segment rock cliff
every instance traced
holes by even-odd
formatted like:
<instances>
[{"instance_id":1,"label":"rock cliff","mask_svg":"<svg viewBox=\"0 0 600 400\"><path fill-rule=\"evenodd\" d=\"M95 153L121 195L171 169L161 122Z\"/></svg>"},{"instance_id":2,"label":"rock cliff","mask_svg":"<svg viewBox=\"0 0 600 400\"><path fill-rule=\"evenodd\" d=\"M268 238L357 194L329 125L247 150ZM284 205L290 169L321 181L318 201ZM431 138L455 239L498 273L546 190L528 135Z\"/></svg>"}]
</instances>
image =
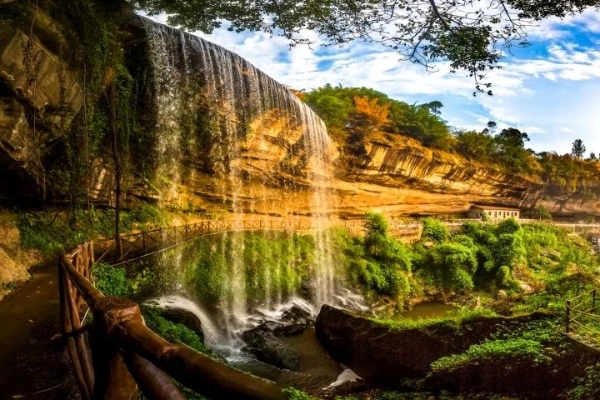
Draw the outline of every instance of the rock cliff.
<instances>
[{"instance_id":1,"label":"rock cliff","mask_svg":"<svg viewBox=\"0 0 600 400\"><path fill-rule=\"evenodd\" d=\"M369 209L392 215L463 214L474 202L533 209L542 204L553 213L595 215L600 211L600 182L592 179L586 183L592 194L586 197L563 194L559 188L545 185L536 179L510 175L452 154L425 148L411 139L379 133L364 140L364 156L358 159L339 156L330 140L322 140L325 158L312 157L306 146L312 140L301 127L319 122L308 121L297 100L244 60L211 44L165 27L159 36L131 15L122 28L129 33L123 45L136 93L136 129L128 150L131 161L123 179L125 201L133 202L142 199L165 203L214 215L233 211L278 216L315 214L315 192L309 188L318 186L327 198L319 212L334 218L356 218ZM0 196L11 201L44 200L47 191L54 190L53 199L68 199L55 168L65 168L68 153L82 143L69 143L69 135L86 117L87 101L99 101L100 93L89 93L85 75L91 67L70 53L81 43L73 43L69 32L77 22L62 19L32 1L0 3L0 166L5 172L0 179ZM99 142L102 150L89 166L89 174L76 184L85 188L88 198L100 204L112 204L114 195L114 182L109 142L105 138ZM229 61L227 72L233 79L242 81L229 89L222 85L224 79L211 82L208 75L218 73L216 58ZM160 66L153 53L159 45L174 47ZM206 135L215 126L229 129L235 125L234 136ZM250 94L259 91L265 94L266 100L255 100ZM189 75L194 63L200 65L202 72ZM160 44L157 37L168 34L171 39ZM54 10L60 9L61 0L54 0ZM110 84L110 74L105 73L106 86ZM168 115L174 116L170 120L160 119Z\"/></svg>"}]
</instances>

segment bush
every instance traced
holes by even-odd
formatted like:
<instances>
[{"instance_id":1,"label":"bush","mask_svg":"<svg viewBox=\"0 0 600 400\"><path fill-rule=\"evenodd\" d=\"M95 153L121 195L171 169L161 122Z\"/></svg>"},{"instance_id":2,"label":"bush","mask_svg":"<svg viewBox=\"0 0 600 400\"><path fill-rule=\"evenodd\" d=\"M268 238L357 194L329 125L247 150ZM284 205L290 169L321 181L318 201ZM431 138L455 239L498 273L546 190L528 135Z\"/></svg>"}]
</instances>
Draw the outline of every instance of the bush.
<instances>
[{"instance_id":1,"label":"bush","mask_svg":"<svg viewBox=\"0 0 600 400\"><path fill-rule=\"evenodd\" d=\"M132 289L129 281L126 276L125 271L121 268L115 267L105 264L96 264L92 271L93 280L97 289L107 296L112 296L127 297L131 295Z\"/></svg>"},{"instance_id":2,"label":"bush","mask_svg":"<svg viewBox=\"0 0 600 400\"><path fill-rule=\"evenodd\" d=\"M449 238L449 231L446 225L440 221L429 217L421 220L423 226L422 239L428 239L432 240L437 243L441 243L445 241Z\"/></svg>"}]
</instances>

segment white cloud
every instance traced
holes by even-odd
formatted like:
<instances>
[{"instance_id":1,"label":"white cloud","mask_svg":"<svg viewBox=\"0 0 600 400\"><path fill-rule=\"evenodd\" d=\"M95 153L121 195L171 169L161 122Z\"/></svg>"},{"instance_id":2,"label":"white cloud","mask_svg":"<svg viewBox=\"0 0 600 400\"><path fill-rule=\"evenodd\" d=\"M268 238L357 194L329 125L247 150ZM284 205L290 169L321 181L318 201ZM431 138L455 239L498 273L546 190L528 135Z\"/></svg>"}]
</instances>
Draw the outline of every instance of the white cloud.
<instances>
[{"instance_id":1,"label":"white cloud","mask_svg":"<svg viewBox=\"0 0 600 400\"><path fill-rule=\"evenodd\" d=\"M516 127L530 133L531 141L528 145L537 151L554 150L562 153L570 151L572 141L581 137L589 151L600 152L600 128L595 116L600 108L600 50L580 46L571 30L576 26L589 34L590 42L600 41L593 33L600 33L600 13L586 12L576 17L569 17L564 21L548 20L532 31L532 39L550 38L544 55L516 58L508 58L502 63L503 69L490 71L487 76L493 83L494 96L479 95L473 98L474 81L463 73L449 74L449 67L443 63L437 63L435 72L426 72L423 67L406 62L400 62L398 54L366 43L354 42L342 49L332 47L318 48L319 38L308 32L317 43L314 47L298 46L290 49L285 39L261 33L235 33L219 28L211 35L200 35L239 54L282 83L298 89L310 90L326 84L369 87L406 102L442 100L445 105L443 117L452 125L473 129L482 129L489 119L498 122L499 129L510 126Z\"/></svg>"}]
</instances>

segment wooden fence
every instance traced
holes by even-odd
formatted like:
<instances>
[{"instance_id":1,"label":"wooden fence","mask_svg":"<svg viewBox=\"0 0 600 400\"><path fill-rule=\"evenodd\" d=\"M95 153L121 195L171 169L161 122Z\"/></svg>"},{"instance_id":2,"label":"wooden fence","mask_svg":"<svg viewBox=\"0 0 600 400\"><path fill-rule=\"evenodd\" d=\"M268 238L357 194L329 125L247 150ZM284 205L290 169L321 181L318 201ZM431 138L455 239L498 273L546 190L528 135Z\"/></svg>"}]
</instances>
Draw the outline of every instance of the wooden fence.
<instances>
[{"instance_id":1,"label":"wooden fence","mask_svg":"<svg viewBox=\"0 0 600 400\"><path fill-rule=\"evenodd\" d=\"M91 283L91 273L93 265L115 248L114 241L103 240L83 244L67 255L61 256L59 263L59 276L61 325L62 333L66 340L75 378L84 399L112 399L116 400L136 398L138 386L149 400L178 399L185 398L172 382L172 377L184 386L210 398L223 399L283 399L284 395L279 387L268 381L240 371L183 345L170 343L149 329L143 322L139 305L126 298L105 296ZM261 229L260 223L221 221L208 221L195 224L127 235L121 238L128 255L145 254L154 250L172 246L195 237L221 231L245 229Z\"/></svg>"},{"instance_id":2,"label":"wooden fence","mask_svg":"<svg viewBox=\"0 0 600 400\"><path fill-rule=\"evenodd\" d=\"M600 299L598 299L598 290L595 289L579 295L571 299L566 302L565 333L574 339L600 352Z\"/></svg>"}]
</instances>

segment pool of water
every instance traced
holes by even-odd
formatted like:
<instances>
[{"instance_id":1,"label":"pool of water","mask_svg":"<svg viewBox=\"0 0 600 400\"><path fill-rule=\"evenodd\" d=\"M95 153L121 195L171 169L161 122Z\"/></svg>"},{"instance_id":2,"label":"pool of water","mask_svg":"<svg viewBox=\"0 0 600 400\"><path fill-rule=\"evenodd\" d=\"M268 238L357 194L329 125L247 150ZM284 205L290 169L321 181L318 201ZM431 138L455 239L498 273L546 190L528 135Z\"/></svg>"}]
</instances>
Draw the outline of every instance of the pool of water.
<instances>
[{"instance_id":1,"label":"pool of water","mask_svg":"<svg viewBox=\"0 0 600 400\"><path fill-rule=\"evenodd\" d=\"M451 317L457 315L460 310L454 305L436 301L430 302L425 302L414 305L411 310L402 313L401 316L405 318L416 319L422 319L442 317Z\"/></svg>"}]
</instances>

